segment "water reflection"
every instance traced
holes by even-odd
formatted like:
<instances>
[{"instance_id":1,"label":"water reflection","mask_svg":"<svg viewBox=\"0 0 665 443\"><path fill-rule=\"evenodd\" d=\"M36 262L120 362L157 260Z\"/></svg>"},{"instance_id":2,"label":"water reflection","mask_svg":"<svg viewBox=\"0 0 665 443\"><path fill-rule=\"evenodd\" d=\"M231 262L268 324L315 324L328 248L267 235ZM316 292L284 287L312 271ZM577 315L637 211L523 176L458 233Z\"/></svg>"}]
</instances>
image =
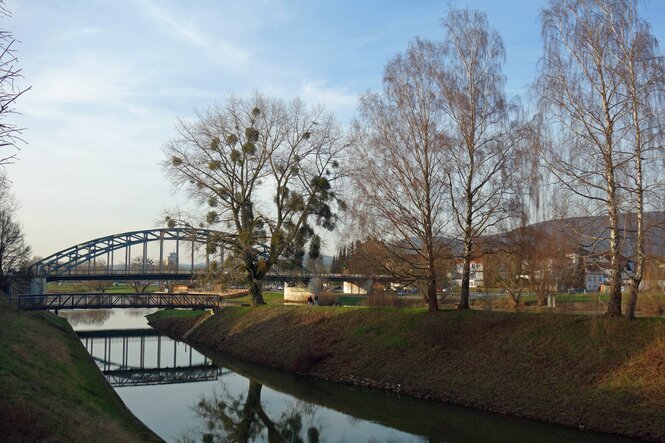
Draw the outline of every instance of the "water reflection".
<instances>
[{"instance_id":1,"label":"water reflection","mask_svg":"<svg viewBox=\"0 0 665 443\"><path fill-rule=\"evenodd\" d=\"M71 325L75 328L82 326L99 326L105 323L111 316L113 312L112 310L74 310L70 311L63 311L60 315L66 318Z\"/></svg>"},{"instance_id":2,"label":"water reflection","mask_svg":"<svg viewBox=\"0 0 665 443\"><path fill-rule=\"evenodd\" d=\"M148 327L147 321L145 316L156 311L156 309L89 309L87 310L63 310L58 313L59 316L66 318L75 330L90 329L116 329L139 328L144 328Z\"/></svg>"},{"instance_id":3,"label":"water reflection","mask_svg":"<svg viewBox=\"0 0 665 443\"><path fill-rule=\"evenodd\" d=\"M304 418L313 423L317 407L310 403L299 401L294 402L275 419L271 418L267 412L261 399L262 384L254 380L250 380L247 392L235 396L231 393L226 384L222 384L222 388L209 396L203 396L194 408L195 413L204 423L204 430L200 432L200 439L203 443L222 442L239 442L244 443L252 441L307 443L320 443L320 430L315 426L309 426L305 429ZM190 437L181 437L180 442L193 443L197 440Z\"/></svg>"},{"instance_id":4,"label":"water reflection","mask_svg":"<svg viewBox=\"0 0 665 443\"><path fill-rule=\"evenodd\" d=\"M573 429L497 415L448 405L303 378L251 364L208 350L202 350L218 365L247 378L249 387L245 394L233 396L217 396L204 395L193 408L207 429L224 429L230 415L236 418L233 423L249 423L241 420L241 412L255 413L252 423L260 421L265 424L265 431L271 430L262 418L264 410L283 410L275 422L276 430L292 416L296 425L306 417L299 411L310 411L309 421L315 424L316 441L409 442L446 442L450 443L485 442L580 442L591 443L626 442L630 440L613 436L588 432L580 432ZM301 427L296 440L284 439L284 433L271 438L270 434L247 434L249 439L237 439L243 435L235 434L229 441L220 433L210 433L209 437L205 429L200 431L201 441L207 442L246 441L298 441L307 442L308 434ZM272 393L268 401L260 401L261 387ZM291 412L283 406L291 401L300 405ZM245 405L257 407L245 409Z\"/></svg>"},{"instance_id":5,"label":"water reflection","mask_svg":"<svg viewBox=\"0 0 665 443\"><path fill-rule=\"evenodd\" d=\"M111 385L116 388L201 382L217 380L224 372L203 355L196 351L190 346L164 337L153 329L121 329L119 330L105 330L79 331L78 335L89 353Z\"/></svg>"},{"instance_id":6,"label":"water reflection","mask_svg":"<svg viewBox=\"0 0 665 443\"><path fill-rule=\"evenodd\" d=\"M206 349L200 352L186 344L172 340L147 327L145 316L150 310L107 310L103 311L70 311L65 314L75 325L87 349L130 410L150 428L167 441L192 442L372 442L441 442L454 443L477 442L624 442L628 440L606 435L589 433L424 401L380 393L303 378L240 361Z\"/></svg>"}]
</instances>

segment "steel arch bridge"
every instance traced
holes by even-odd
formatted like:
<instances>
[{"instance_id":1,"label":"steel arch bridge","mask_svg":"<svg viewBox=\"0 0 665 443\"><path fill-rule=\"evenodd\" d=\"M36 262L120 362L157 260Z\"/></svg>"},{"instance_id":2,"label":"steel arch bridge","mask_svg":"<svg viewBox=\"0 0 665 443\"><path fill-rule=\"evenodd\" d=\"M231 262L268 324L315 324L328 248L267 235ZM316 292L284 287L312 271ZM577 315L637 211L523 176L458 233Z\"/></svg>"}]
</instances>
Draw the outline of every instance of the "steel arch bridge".
<instances>
[{"instance_id":1,"label":"steel arch bridge","mask_svg":"<svg viewBox=\"0 0 665 443\"><path fill-rule=\"evenodd\" d=\"M145 230L125 232L94 239L57 252L31 265L27 270L30 277L44 278L48 281L59 280L84 280L88 279L109 280L134 280L155 279L168 280L191 279L194 273L195 250L197 245L219 244L229 234L207 229L179 228L158 228ZM164 265L164 245L166 241L175 242L175 262L172 266ZM159 260L154 266L148 263L148 247L149 243L159 243ZM190 260L184 270L180 258L180 244L191 244L191 253ZM139 246L143 247L138 263L132 264L132 247ZM117 255L122 254L119 266L115 262ZM206 251L206 266L210 261L210 255Z\"/></svg>"}]
</instances>

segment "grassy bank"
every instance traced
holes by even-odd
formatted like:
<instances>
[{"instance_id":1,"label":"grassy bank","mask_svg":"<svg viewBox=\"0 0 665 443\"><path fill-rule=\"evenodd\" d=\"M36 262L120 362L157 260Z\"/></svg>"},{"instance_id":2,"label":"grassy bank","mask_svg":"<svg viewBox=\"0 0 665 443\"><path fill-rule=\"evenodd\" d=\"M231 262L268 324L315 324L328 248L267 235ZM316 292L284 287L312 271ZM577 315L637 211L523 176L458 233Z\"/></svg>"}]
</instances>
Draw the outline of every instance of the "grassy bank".
<instances>
[{"instance_id":1,"label":"grassy bank","mask_svg":"<svg viewBox=\"0 0 665 443\"><path fill-rule=\"evenodd\" d=\"M416 396L455 403L512 415L588 429L656 440L665 440L665 327L665 322L657 319L643 319L632 323L601 318L560 314L535 314L470 311L444 311L432 316L421 309L367 308L341 308L265 306L257 308L239 307L228 308L207 320L189 335L188 341L201 344L249 361L323 379L387 389ZM171 318L162 313L162 318L153 320L154 326L179 337L189 330L195 318Z\"/></svg>"},{"instance_id":2,"label":"grassy bank","mask_svg":"<svg viewBox=\"0 0 665 443\"><path fill-rule=\"evenodd\" d=\"M68 323L63 319L47 313L37 313L21 312L10 306L0 296L0 440L11 442L57 442L162 441L130 413L99 371Z\"/></svg>"}]
</instances>

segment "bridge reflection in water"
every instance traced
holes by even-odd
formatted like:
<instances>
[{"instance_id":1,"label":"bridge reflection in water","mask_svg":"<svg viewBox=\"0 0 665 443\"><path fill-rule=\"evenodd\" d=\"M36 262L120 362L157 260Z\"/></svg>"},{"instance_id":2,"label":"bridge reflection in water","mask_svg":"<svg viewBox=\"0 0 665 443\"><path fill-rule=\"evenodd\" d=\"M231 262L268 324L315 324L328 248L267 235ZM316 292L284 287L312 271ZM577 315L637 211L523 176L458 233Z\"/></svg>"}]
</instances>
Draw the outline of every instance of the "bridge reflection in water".
<instances>
[{"instance_id":1,"label":"bridge reflection in water","mask_svg":"<svg viewBox=\"0 0 665 443\"><path fill-rule=\"evenodd\" d=\"M213 381L229 371L218 367L208 358L188 345L163 336L153 329L128 329L126 330L110 330L78 331L77 333L87 350L113 388L114 387L142 386L187 383L203 381Z\"/></svg>"}]
</instances>

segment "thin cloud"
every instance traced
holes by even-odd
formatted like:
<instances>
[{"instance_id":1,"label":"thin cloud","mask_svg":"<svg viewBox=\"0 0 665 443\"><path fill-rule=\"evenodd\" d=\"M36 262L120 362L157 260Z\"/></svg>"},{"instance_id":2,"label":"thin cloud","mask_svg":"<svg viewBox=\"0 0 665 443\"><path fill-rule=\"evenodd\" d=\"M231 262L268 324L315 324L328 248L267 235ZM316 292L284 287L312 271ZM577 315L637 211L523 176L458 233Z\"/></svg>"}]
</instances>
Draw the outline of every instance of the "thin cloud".
<instances>
[{"instance_id":1,"label":"thin cloud","mask_svg":"<svg viewBox=\"0 0 665 443\"><path fill-rule=\"evenodd\" d=\"M314 105L321 104L332 110L343 119L350 118L356 107L357 103L357 95L341 88L327 87L324 81L316 80L311 80L303 83L298 91L298 95L308 103Z\"/></svg>"},{"instance_id":2,"label":"thin cloud","mask_svg":"<svg viewBox=\"0 0 665 443\"><path fill-rule=\"evenodd\" d=\"M229 57L237 61L244 62L249 60L249 53L244 49L219 36L212 36L201 29L201 27L195 24L201 20L186 19L181 11L175 11L167 7L162 3L158 4L151 0L139 0L138 4L147 16L165 26L179 36L182 37L191 44L199 47L203 49L209 49L221 51L223 56Z\"/></svg>"}]
</instances>

